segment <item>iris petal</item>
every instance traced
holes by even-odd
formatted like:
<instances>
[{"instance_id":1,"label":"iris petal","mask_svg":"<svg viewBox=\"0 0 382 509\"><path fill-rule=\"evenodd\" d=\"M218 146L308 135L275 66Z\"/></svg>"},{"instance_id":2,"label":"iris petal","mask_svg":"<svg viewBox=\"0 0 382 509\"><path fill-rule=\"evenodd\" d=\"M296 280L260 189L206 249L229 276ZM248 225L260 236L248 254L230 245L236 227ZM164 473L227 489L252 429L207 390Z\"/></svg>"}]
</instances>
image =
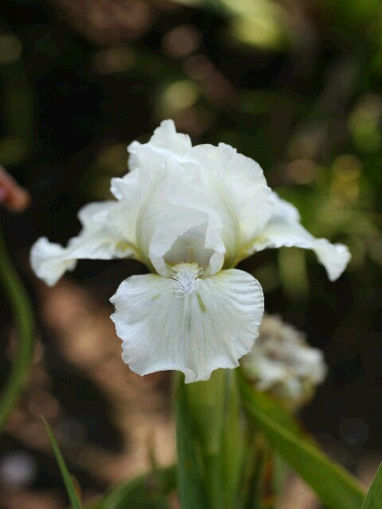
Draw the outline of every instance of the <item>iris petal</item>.
<instances>
[{"instance_id":1,"label":"iris petal","mask_svg":"<svg viewBox=\"0 0 382 509\"><path fill-rule=\"evenodd\" d=\"M180 370L186 375L186 383L208 379L212 371L218 368L233 368L238 366L238 359L250 351L258 334L258 330L263 314L263 294L260 284L248 273L235 269L229 269L205 278L198 278L197 272L194 280L187 281L186 276L169 278L151 274L130 277L121 284L111 301L115 305L116 311L111 317L115 323L118 336L123 339L123 358L133 371L141 375L164 370Z\"/></svg>"},{"instance_id":2,"label":"iris petal","mask_svg":"<svg viewBox=\"0 0 382 509\"><path fill-rule=\"evenodd\" d=\"M350 259L350 254L348 248L344 245L338 243L334 245L324 238L316 238L312 235L300 224L297 210L289 203L282 200L274 193L273 195L274 203L273 214L261 234L252 243L248 255L252 252L256 252L269 248L292 247L296 247L313 250L321 263L323 264L331 281L336 280L342 273L346 267Z\"/></svg>"},{"instance_id":3,"label":"iris petal","mask_svg":"<svg viewBox=\"0 0 382 509\"><path fill-rule=\"evenodd\" d=\"M50 286L54 285L67 270L73 270L78 259L106 259L132 257L141 258L135 246L124 233L123 211L118 203L109 201L88 204L80 210L78 215L83 227L79 235L71 239L66 247L50 242L45 237L39 238L32 248L30 258L32 267L36 274Z\"/></svg>"}]
</instances>

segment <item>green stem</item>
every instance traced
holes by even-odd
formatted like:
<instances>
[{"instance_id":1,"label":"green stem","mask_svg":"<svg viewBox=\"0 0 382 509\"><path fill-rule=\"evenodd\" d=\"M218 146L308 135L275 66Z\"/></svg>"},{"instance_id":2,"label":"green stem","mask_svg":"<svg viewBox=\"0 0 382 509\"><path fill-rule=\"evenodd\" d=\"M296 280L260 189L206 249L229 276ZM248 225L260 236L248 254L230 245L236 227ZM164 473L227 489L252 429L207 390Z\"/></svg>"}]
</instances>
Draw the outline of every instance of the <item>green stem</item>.
<instances>
[{"instance_id":1,"label":"green stem","mask_svg":"<svg viewBox=\"0 0 382 509\"><path fill-rule=\"evenodd\" d=\"M246 425L243 418L237 376L237 370L225 370L225 401L222 432L221 439L221 445L223 472L223 480L224 508L229 509L232 507L239 508L243 502L243 497L241 489L241 485L244 472L244 466L246 454L250 442L246 433Z\"/></svg>"},{"instance_id":2,"label":"green stem","mask_svg":"<svg viewBox=\"0 0 382 509\"><path fill-rule=\"evenodd\" d=\"M33 350L34 334L34 322L33 315L27 294L7 252L3 235L0 227L0 279L3 286L4 292L13 313L15 323L17 329L18 343L15 356L9 377L2 392L2 396L0 400L0 431L1 431L23 388L27 372L31 362Z\"/></svg>"},{"instance_id":3,"label":"green stem","mask_svg":"<svg viewBox=\"0 0 382 509\"><path fill-rule=\"evenodd\" d=\"M203 474L207 495L210 502L210 506L217 508L223 507L222 494L222 486L220 486L221 472L221 436L223 424L224 401L225 391L225 372L220 370L213 373L211 377L208 381L195 383L185 386L186 395L190 416L194 424L196 433L195 440L197 441L200 452L202 462Z\"/></svg>"},{"instance_id":4,"label":"green stem","mask_svg":"<svg viewBox=\"0 0 382 509\"><path fill-rule=\"evenodd\" d=\"M182 509L206 508L223 509L228 509L232 507L239 507L239 488L244 449L244 431L241 425L239 395L237 387L235 373L230 370L219 370L214 372L208 381L184 385L183 378L179 379L176 397L176 407L179 491Z\"/></svg>"}]
</instances>

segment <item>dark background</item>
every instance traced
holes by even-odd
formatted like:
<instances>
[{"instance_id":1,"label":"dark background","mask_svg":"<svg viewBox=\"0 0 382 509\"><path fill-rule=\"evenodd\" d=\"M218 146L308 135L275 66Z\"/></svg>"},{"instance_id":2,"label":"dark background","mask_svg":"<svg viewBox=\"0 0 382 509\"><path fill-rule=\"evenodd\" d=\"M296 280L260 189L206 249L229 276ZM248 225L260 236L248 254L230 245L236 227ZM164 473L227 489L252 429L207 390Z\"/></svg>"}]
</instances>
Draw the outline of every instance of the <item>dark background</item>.
<instances>
[{"instance_id":1,"label":"dark background","mask_svg":"<svg viewBox=\"0 0 382 509\"><path fill-rule=\"evenodd\" d=\"M61 508L63 492L59 476L35 413L46 413L61 439L70 467L79 480L85 495L99 493L122 475L105 475L104 467L77 460L81 454L123 454L131 460L126 472L135 471L128 430L112 416L118 412L118 399L93 372L102 371L102 356L112 356L123 383L128 383L132 403L140 405L134 393L147 395L146 419L169 421L169 374L153 375L143 382L119 362L119 344L107 320L111 309L108 300L122 279L131 274L146 271L137 261L83 262L54 289L48 291L31 273L27 259L31 244L41 235L63 244L78 231L77 209L88 201L108 198L110 178L126 172L126 144L135 139L146 140L162 118L173 118L179 130L190 133L195 143L225 141L260 163L271 186L299 207L305 226L316 235L347 244L353 254L349 268L337 282L331 284L313 255L293 248L261 253L240 264L258 278L264 287L267 311L278 314L304 332L311 344L324 350L330 373L311 404L301 412L305 424L326 445L327 450L355 472L369 455L381 458L382 446L382 337L380 328L382 243L380 209L382 146L382 5L380 1L302 1L204 0L180 3L136 0L1 0L0 11L0 162L31 193L33 201L27 212L17 216L1 210L1 220L9 248L34 302L39 330L38 347L30 385L0 441L0 456L7 458L22 450L33 464L33 475L12 489L5 485L0 507ZM91 337L82 352L86 359L82 365L66 335L67 323L83 332L84 315L90 329L103 321L105 341L97 345L100 364L90 370L86 355L92 351ZM0 377L5 379L10 361L9 342L13 331L8 303L1 301L0 332L4 355L0 359ZM155 400L155 416L149 413ZM31 499L19 499L25 491ZM114 353L107 352L111 341Z\"/></svg>"}]
</instances>

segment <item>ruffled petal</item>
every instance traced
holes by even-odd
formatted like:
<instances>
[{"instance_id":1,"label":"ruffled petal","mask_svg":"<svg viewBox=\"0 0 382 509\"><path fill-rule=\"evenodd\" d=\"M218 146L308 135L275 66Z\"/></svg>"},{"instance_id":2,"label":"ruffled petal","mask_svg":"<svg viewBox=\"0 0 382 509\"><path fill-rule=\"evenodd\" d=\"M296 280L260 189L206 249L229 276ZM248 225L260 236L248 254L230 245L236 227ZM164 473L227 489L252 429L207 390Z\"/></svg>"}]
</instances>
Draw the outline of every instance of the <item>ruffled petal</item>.
<instances>
[{"instance_id":1,"label":"ruffled petal","mask_svg":"<svg viewBox=\"0 0 382 509\"><path fill-rule=\"evenodd\" d=\"M178 161L169 158L164 163L162 169L157 169L155 174L144 167L138 168L121 179L113 179L112 190L115 195L128 209L129 225L129 235L133 238L146 264L161 275L168 275L168 263L172 264L182 262L196 262L205 268L209 265L210 274L219 271L223 263L226 249L221 236L223 225L220 215L214 208L208 191L199 185L199 181Z\"/></svg>"},{"instance_id":2,"label":"ruffled petal","mask_svg":"<svg viewBox=\"0 0 382 509\"><path fill-rule=\"evenodd\" d=\"M124 224L126 235L137 248L140 253L142 261L152 268L150 262L148 250L151 236L156 223L160 221L165 211L158 206L158 201L157 197L161 195L164 187L166 171L163 167L161 172L158 171L155 175L145 168L141 168L129 173L122 178L114 178L111 182L111 191L124 209Z\"/></svg>"},{"instance_id":3,"label":"ruffled petal","mask_svg":"<svg viewBox=\"0 0 382 509\"><path fill-rule=\"evenodd\" d=\"M67 270L73 270L78 259L102 259L123 258L133 256L139 259L139 254L136 248L124 233L124 222L123 211L118 203L112 202L99 202L89 204L82 208L78 215L83 227L79 235L71 239L66 248L58 244L49 242L45 237L39 238L32 248L30 259L31 265L35 273L47 284L51 286L55 284Z\"/></svg>"},{"instance_id":4,"label":"ruffled petal","mask_svg":"<svg viewBox=\"0 0 382 509\"><path fill-rule=\"evenodd\" d=\"M163 222L159 222L150 243L149 252L150 261L157 272L162 275L168 275L172 265L184 262L195 263L204 268L205 272L211 275L219 271L223 267L225 248L220 236L221 224L220 218L210 211L210 213L184 207L177 207Z\"/></svg>"},{"instance_id":5,"label":"ruffled petal","mask_svg":"<svg viewBox=\"0 0 382 509\"><path fill-rule=\"evenodd\" d=\"M174 121L170 119L161 122L160 126L156 128L148 144L160 149L164 149L177 154L182 155L191 149L192 145L189 135L177 132Z\"/></svg>"},{"instance_id":6,"label":"ruffled petal","mask_svg":"<svg viewBox=\"0 0 382 509\"><path fill-rule=\"evenodd\" d=\"M253 160L239 153L235 149L221 142L218 146L208 145L196 145L187 156L187 161L198 165L201 171L201 187L208 188L210 199L215 209L221 216L224 224L223 237L227 250L226 266L235 264L244 246L262 230L271 216L272 206L271 199L271 191L267 184L261 167Z\"/></svg>"},{"instance_id":7,"label":"ruffled petal","mask_svg":"<svg viewBox=\"0 0 382 509\"><path fill-rule=\"evenodd\" d=\"M168 184L164 189L160 189L158 204L149 206L146 213L152 223L155 215L155 208L159 208L163 211L163 215L156 223L150 238L149 251L150 259L158 272L163 275L168 274L164 267L167 263L172 265L183 262L196 263L211 275L220 270L223 264L226 248L222 238L223 223L220 215L213 207L205 191L195 185L184 170L177 167L168 171ZM179 170L184 172L181 176L181 182L177 181L176 174Z\"/></svg>"},{"instance_id":8,"label":"ruffled petal","mask_svg":"<svg viewBox=\"0 0 382 509\"><path fill-rule=\"evenodd\" d=\"M267 185L261 168L255 161L240 154L230 146L223 144L218 146L200 145L192 148L189 136L177 133L173 121L163 121L147 144L135 142L129 146L129 165L131 172L122 178L113 179L111 190L118 200L128 201L136 216L132 223L137 235L142 237L136 241L149 259L156 254L146 254L155 232L164 239L162 231L167 228L158 213L164 217L167 211L172 207L172 218L178 215L174 208L183 209L188 208L188 214L193 217L190 221L190 228L197 226L193 220L201 213L207 217L206 244L205 248L210 249L212 244L217 253L212 260L220 260L213 263L215 269L219 265L222 252L221 246L215 247L221 242L224 246L224 266L228 268L235 265L240 257L243 248L265 225L271 214L271 191ZM184 235L187 228L173 233L176 239ZM218 236L220 241L216 241L217 223L220 223ZM153 265L159 272L163 272L154 261ZM162 220L162 228L157 229L156 225Z\"/></svg>"},{"instance_id":9,"label":"ruffled petal","mask_svg":"<svg viewBox=\"0 0 382 509\"><path fill-rule=\"evenodd\" d=\"M44 281L47 285L52 286L59 280L66 271L75 269L76 260L72 258L67 258L66 253L66 249L60 245L55 243L51 243L46 237L41 237L36 241L31 250L30 261L32 268L37 276Z\"/></svg>"},{"instance_id":10,"label":"ruffled petal","mask_svg":"<svg viewBox=\"0 0 382 509\"><path fill-rule=\"evenodd\" d=\"M313 250L319 260L324 266L331 281L336 280L346 268L351 256L347 247L341 243L333 244L323 238L315 238L300 224L297 209L287 202L281 199L273 192L274 208L274 212L261 234L252 242L249 251L247 255L267 248L296 247Z\"/></svg>"},{"instance_id":11,"label":"ruffled petal","mask_svg":"<svg viewBox=\"0 0 382 509\"><path fill-rule=\"evenodd\" d=\"M144 167L155 173L161 165L163 160L170 158L178 159L191 149L192 145L189 135L177 132L173 120L164 120L156 130L148 142L143 144L135 141L128 146L129 158L128 162L130 171L134 171L135 169Z\"/></svg>"},{"instance_id":12,"label":"ruffled petal","mask_svg":"<svg viewBox=\"0 0 382 509\"><path fill-rule=\"evenodd\" d=\"M115 324L118 336L123 340L123 359L133 371L141 375L164 370L180 370L186 375L186 383L208 379L213 371L218 368L233 368L238 366L238 359L248 352L253 346L263 314L263 294L260 284L248 273L235 269L222 271L210 277L200 278L195 264L183 264L174 268L174 276L170 278L155 275L133 276L125 280L111 299L117 310L111 317Z\"/></svg>"}]
</instances>

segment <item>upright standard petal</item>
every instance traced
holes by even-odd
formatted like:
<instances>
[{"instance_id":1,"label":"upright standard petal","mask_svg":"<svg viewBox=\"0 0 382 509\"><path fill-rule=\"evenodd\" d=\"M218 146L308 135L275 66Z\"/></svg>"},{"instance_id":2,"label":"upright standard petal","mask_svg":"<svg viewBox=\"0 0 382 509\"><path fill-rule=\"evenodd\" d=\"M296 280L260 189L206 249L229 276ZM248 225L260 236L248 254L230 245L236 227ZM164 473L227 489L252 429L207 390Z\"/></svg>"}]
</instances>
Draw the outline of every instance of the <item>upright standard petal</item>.
<instances>
[{"instance_id":1,"label":"upright standard petal","mask_svg":"<svg viewBox=\"0 0 382 509\"><path fill-rule=\"evenodd\" d=\"M112 180L112 192L118 199L129 201L137 212L136 230L139 231L138 218L142 217L141 210L146 220L151 214L148 209L162 210L170 204L188 208L191 214L197 211L207 213L210 218L214 215L219 216L222 226L220 236L225 248L225 256L224 267L229 268L235 265L248 244L262 229L270 217L272 208L271 193L261 168L255 161L238 153L235 149L222 143L218 146L208 145L200 145L192 147L189 137L176 132L173 121L164 121L147 144L135 142L129 146L129 165L131 172L122 178ZM163 196L158 206L158 195ZM148 246L147 242L141 251L145 251ZM167 187L163 183L164 179L168 181ZM152 198L156 194L156 204Z\"/></svg>"},{"instance_id":2,"label":"upright standard petal","mask_svg":"<svg viewBox=\"0 0 382 509\"><path fill-rule=\"evenodd\" d=\"M139 259L139 254L136 248L124 233L126 220L123 216L123 209L118 202L107 201L88 204L80 210L78 215L83 227L79 235L71 239L66 248L58 244L52 243L45 237L38 239L32 248L30 257L31 265L36 274L49 286L53 286L67 270L73 270L78 259L104 259L121 258L133 256Z\"/></svg>"},{"instance_id":3,"label":"upright standard petal","mask_svg":"<svg viewBox=\"0 0 382 509\"><path fill-rule=\"evenodd\" d=\"M173 120L169 119L162 121L159 127L154 130L154 132L147 145L151 145L157 148L166 150L181 155L191 149L192 145L189 135L177 132L175 124Z\"/></svg>"},{"instance_id":4,"label":"upright standard petal","mask_svg":"<svg viewBox=\"0 0 382 509\"><path fill-rule=\"evenodd\" d=\"M209 200L221 216L224 224L222 235L227 251L225 267L229 267L235 265L240 257L242 251L248 243L252 239L262 230L271 216L272 208L271 191L267 184L261 167L253 160L239 153L235 149L221 142L218 146L208 145L197 145L187 155L185 164L195 172L199 171L195 167L199 167L200 181L200 187L208 191Z\"/></svg>"},{"instance_id":5,"label":"upright standard petal","mask_svg":"<svg viewBox=\"0 0 382 509\"><path fill-rule=\"evenodd\" d=\"M177 132L173 120L163 120L148 142L143 144L135 141L128 146L129 158L129 167L131 171L144 167L149 168L151 172L155 172L161 159L170 157L177 159L184 155L193 147L189 136L185 134Z\"/></svg>"},{"instance_id":6,"label":"upright standard petal","mask_svg":"<svg viewBox=\"0 0 382 509\"><path fill-rule=\"evenodd\" d=\"M133 276L125 280L111 299L117 310L111 317L115 324L118 336L123 340L123 359L133 371L141 375L164 370L179 370L185 374L187 383L208 379L213 370L220 368L233 368L238 366L238 359L250 351L258 334L258 330L263 314L263 294L260 284L249 274L236 269L224 270L212 276L204 278L196 264L180 264L173 267L173 276L168 278L153 274L141 276Z\"/></svg>"},{"instance_id":7,"label":"upright standard petal","mask_svg":"<svg viewBox=\"0 0 382 509\"><path fill-rule=\"evenodd\" d=\"M223 264L226 248L221 236L223 225L219 212L214 209L208 191L200 187L193 177L182 164L169 158L164 163L161 169L157 168L155 174L145 168L138 168L121 179L113 179L112 190L118 199L128 207L129 227L129 235L133 238L147 266L162 275L168 275L167 263L172 264L183 262L195 262L205 268L210 265L209 274L219 271Z\"/></svg>"},{"instance_id":8,"label":"upright standard petal","mask_svg":"<svg viewBox=\"0 0 382 509\"><path fill-rule=\"evenodd\" d=\"M244 256L248 256L254 252L261 251L267 248L296 247L313 250L319 260L324 266L331 281L336 280L342 273L346 267L351 257L349 250L344 244L333 244L323 238L316 238L307 231L300 223L298 211L289 203L281 199L273 192L273 198L274 208L272 216L261 233L253 241Z\"/></svg>"}]
</instances>

